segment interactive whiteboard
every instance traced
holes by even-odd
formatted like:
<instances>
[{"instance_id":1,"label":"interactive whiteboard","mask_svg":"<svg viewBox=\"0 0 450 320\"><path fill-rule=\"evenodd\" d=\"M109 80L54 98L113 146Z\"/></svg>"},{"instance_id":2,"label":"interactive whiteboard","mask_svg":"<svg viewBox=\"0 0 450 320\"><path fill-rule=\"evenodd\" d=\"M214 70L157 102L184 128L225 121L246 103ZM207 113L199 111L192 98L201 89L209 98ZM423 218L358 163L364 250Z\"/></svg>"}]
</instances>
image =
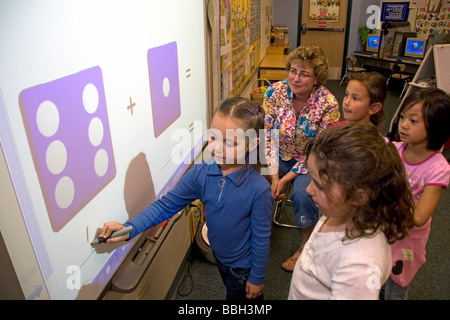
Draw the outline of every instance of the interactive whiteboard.
<instances>
[{"instance_id":1,"label":"interactive whiteboard","mask_svg":"<svg viewBox=\"0 0 450 320\"><path fill-rule=\"evenodd\" d=\"M108 221L124 222L136 215L150 203L173 187L202 146L202 136L207 126L207 98L204 0L76 0L0 0L0 142L11 181L20 211L38 267L16 269L25 298L32 299L42 295L54 299L75 299L84 287L92 287L88 297L99 295L134 242L112 251L100 252L90 245L98 228ZM6 244L25 240L4 229L16 227L1 225ZM33 284L33 273L39 273L45 284ZM2 209L1 216L12 214Z\"/></svg>"}]
</instances>

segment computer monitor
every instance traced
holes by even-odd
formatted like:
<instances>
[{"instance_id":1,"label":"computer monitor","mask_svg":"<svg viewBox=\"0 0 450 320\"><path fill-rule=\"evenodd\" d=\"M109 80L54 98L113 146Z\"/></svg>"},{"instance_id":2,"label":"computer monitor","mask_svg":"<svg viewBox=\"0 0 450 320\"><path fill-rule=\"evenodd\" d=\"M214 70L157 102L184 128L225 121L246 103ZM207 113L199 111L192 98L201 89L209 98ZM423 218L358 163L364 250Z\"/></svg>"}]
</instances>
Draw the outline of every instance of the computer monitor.
<instances>
[{"instance_id":1,"label":"computer monitor","mask_svg":"<svg viewBox=\"0 0 450 320\"><path fill-rule=\"evenodd\" d=\"M405 51L404 56L415 58L423 58L426 50L427 40L427 38L415 37L410 37L406 39Z\"/></svg>"},{"instance_id":2,"label":"computer monitor","mask_svg":"<svg viewBox=\"0 0 450 320\"><path fill-rule=\"evenodd\" d=\"M366 47L366 51L368 51L378 53L380 45L381 35L378 33L374 33L376 34L369 34L367 40Z\"/></svg>"}]
</instances>

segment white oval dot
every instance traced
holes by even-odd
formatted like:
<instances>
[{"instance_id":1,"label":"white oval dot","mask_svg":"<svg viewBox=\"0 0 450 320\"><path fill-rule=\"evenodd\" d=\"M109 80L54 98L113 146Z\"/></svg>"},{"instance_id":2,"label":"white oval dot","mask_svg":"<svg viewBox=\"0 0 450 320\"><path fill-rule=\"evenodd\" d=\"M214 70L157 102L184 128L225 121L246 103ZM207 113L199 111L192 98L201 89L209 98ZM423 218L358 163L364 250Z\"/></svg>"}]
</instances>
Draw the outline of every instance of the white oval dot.
<instances>
[{"instance_id":1,"label":"white oval dot","mask_svg":"<svg viewBox=\"0 0 450 320\"><path fill-rule=\"evenodd\" d=\"M166 76L163 81L163 93L165 97L169 97L168 96L170 92L170 83L168 78Z\"/></svg>"},{"instance_id":2,"label":"white oval dot","mask_svg":"<svg viewBox=\"0 0 450 320\"><path fill-rule=\"evenodd\" d=\"M83 105L86 111L91 114L95 112L97 110L99 102L99 96L98 91L95 85L91 83L90 83L85 86L85 87L83 91L83 97L82 95L83 101Z\"/></svg>"},{"instance_id":3,"label":"white oval dot","mask_svg":"<svg viewBox=\"0 0 450 320\"><path fill-rule=\"evenodd\" d=\"M89 139L91 143L93 146L97 146L102 142L104 134L104 130L102 121L97 117L96 117L91 120L88 130Z\"/></svg>"},{"instance_id":4,"label":"white oval dot","mask_svg":"<svg viewBox=\"0 0 450 320\"><path fill-rule=\"evenodd\" d=\"M48 146L46 154L46 163L47 167L51 173L56 174L54 175L61 173L64 169L66 165L67 161L67 151L64 144L60 140L55 140Z\"/></svg>"},{"instance_id":5,"label":"white oval dot","mask_svg":"<svg viewBox=\"0 0 450 320\"><path fill-rule=\"evenodd\" d=\"M95 171L98 176L101 177L105 174L108 168L108 156L107 152L103 149L101 149L95 154L94 165Z\"/></svg>"},{"instance_id":6,"label":"white oval dot","mask_svg":"<svg viewBox=\"0 0 450 320\"><path fill-rule=\"evenodd\" d=\"M47 100L41 103L38 108L36 115L36 122L39 130L44 136L49 137L53 136L58 129L60 120L58 110L56 106L53 102Z\"/></svg>"},{"instance_id":7,"label":"white oval dot","mask_svg":"<svg viewBox=\"0 0 450 320\"><path fill-rule=\"evenodd\" d=\"M75 190L73 180L66 176L62 178L58 181L58 182L55 189L55 200L57 204L60 208L65 209L69 207L73 201L75 193Z\"/></svg>"}]
</instances>

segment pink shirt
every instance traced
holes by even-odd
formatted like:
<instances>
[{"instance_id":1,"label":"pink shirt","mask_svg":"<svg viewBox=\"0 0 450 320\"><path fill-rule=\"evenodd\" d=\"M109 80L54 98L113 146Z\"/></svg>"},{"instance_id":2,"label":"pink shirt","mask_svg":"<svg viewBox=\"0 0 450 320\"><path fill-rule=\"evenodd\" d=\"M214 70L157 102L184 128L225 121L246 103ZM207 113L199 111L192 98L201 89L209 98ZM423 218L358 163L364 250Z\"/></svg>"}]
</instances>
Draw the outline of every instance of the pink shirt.
<instances>
[{"instance_id":1,"label":"pink shirt","mask_svg":"<svg viewBox=\"0 0 450 320\"><path fill-rule=\"evenodd\" d=\"M409 237L396 242L391 246L392 250L392 256L393 266L399 260L403 261L403 271L398 275L391 274L391 279L399 285L405 287L410 283L419 269L426 262L426 252L425 248L430 232L431 218L421 227L414 227L409 230ZM441 152L436 152L422 162L413 164L406 161L404 157L404 151L407 145L402 142L393 142L400 154L405 166L406 174L413 196L414 202L418 201L425 187L431 185L438 185L447 188L450 180L450 167L447 161Z\"/></svg>"}]
</instances>

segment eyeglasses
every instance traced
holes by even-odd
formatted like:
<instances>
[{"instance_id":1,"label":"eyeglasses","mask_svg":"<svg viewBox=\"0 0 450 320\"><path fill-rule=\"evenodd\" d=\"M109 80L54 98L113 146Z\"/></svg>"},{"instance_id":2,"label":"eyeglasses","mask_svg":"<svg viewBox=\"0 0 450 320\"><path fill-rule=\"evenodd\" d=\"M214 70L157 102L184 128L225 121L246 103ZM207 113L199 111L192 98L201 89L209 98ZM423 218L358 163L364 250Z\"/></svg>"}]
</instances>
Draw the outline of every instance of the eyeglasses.
<instances>
[{"instance_id":1,"label":"eyeglasses","mask_svg":"<svg viewBox=\"0 0 450 320\"><path fill-rule=\"evenodd\" d=\"M296 69L290 69L289 72L294 78L297 76L301 79L303 80L308 79L317 75L314 74L312 75L306 72L302 71L299 74Z\"/></svg>"}]
</instances>

